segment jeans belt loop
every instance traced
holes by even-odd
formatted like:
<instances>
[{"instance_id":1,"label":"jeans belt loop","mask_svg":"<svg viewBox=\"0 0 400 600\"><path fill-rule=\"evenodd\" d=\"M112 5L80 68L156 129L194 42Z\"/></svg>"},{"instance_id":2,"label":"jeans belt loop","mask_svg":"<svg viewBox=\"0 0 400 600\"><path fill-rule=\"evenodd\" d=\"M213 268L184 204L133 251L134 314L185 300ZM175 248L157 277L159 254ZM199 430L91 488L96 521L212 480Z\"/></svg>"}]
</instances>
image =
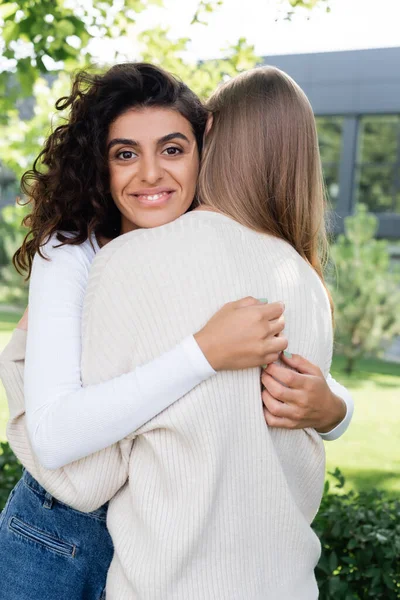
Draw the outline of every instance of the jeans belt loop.
<instances>
[{"instance_id":1,"label":"jeans belt loop","mask_svg":"<svg viewBox=\"0 0 400 600\"><path fill-rule=\"evenodd\" d=\"M52 509L54 500L53 496L47 492L46 492L44 501L43 506L46 509Z\"/></svg>"}]
</instances>

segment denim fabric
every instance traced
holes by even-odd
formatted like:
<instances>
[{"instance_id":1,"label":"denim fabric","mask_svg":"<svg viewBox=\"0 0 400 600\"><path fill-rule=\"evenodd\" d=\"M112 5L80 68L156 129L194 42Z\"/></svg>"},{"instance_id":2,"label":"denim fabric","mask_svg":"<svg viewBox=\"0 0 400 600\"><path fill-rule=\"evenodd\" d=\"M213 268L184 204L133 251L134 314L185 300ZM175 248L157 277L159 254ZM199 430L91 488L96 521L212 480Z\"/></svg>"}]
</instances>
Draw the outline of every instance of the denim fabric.
<instances>
[{"instance_id":1,"label":"denim fabric","mask_svg":"<svg viewBox=\"0 0 400 600\"><path fill-rule=\"evenodd\" d=\"M26 472L11 493L7 503L0 517L0 600L104 600L107 573L113 554L112 542L106 526L107 505L89 514L77 511L58 501L45 491L31 475Z\"/></svg>"}]
</instances>

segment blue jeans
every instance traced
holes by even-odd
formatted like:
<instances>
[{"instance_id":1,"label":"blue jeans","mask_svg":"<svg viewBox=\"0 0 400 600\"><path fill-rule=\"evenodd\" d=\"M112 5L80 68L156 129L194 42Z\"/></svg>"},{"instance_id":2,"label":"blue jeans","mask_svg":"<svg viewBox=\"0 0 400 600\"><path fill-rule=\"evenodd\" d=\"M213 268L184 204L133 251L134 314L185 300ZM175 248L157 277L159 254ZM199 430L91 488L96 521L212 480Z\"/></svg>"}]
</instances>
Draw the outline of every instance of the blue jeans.
<instances>
[{"instance_id":1,"label":"blue jeans","mask_svg":"<svg viewBox=\"0 0 400 600\"><path fill-rule=\"evenodd\" d=\"M103 600L105 596L105 588L107 572L113 555L113 548L111 538L106 527L107 505L89 514L82 513L58 501L45 491L31 475L25 471L21 479L12 491L5 507L0 516L0 600Z\"/></svg>"}]
</instances>

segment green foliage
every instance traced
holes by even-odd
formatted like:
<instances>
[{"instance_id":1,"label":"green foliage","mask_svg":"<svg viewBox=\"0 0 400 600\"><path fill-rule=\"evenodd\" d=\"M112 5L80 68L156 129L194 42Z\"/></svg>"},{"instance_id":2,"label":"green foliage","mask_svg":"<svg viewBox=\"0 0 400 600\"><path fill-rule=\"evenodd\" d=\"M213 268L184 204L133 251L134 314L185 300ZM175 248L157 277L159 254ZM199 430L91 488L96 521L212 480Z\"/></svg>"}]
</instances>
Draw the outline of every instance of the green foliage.
<instances>
[{"instance_id":1,"label":"green foliage","mask_svg":"<svg viewBox=\"0 0 400 600\"><path fill-rule=\"evenodd\" d=\"M8 108L12 106L18 94L31 95L36 78L41 75L62 69L69 71L88 64L90 60L88 45L93 38L116 38L126 35L129 26L135 22L136 14L152 4L160 5L160 0L75 0L69 3L64 0L2 0L0 8L0 32L3 42L3 56L9 60L9 70L0 74L0 91L3 106L5 101L4 94L8 102Z\"/></svg>"},{"instance_id":2,"label":"green foliage","mask_svg":"<svg viewBox=\"0 0 400 600\"><path fill-rule=\"evenodd\" d=\"M205 19L206 16L214 11L218 8L223 5L223 0L205 1L201 0L191 22L192 25L197 23L205 25L208 23Z\"/></svg>"},{"instance_id":3,"label":"green foliage","mask_svg":"<svg viewBox=\"0 0 400 600\"><path fill-rule=\"evenodd\" d=\"M0 302L25 307L28 302L28 287L22 276L18 274L11 262L13 254L22 243L25 233L24 229L21 226L21 222L24 216L29 212L27 208L16 205L3 208L0 214L0 254L3 258L3 264L0 264Z\"/></svg>"},{"instance_id":4,"label":"green foliage","mask_svg":"<svg viewBox=\"0 0 400 600\"><path fill-rule=\"evenodd\" d=\"M346 373L351 373L356 360L365 355L381 355L385 347L396 335L400 334L400 316L399 307L400 303L399 276L397 272L392 272L390 266L390 258L387 241L374 239L379 221L374 215L368 213L364 205L358 204L355 215L345 218L345 235L340 235L330 251L336 268L335 283L331 287L335 308L336 344L338 353L345 355L347 359Z\"/></svg>"},{"instance_id":5,"label":"green foliage","mask_svg":"<svg viewBox=\"0 0 400 600\"><path fill-rule=\"evenodd\" d=\"M291 7L294 8L304 8L309 10L313 9L316 5L321 4L326 4L327 6L326 5L327 10L329 10L328 5L328 0L288 0Z\"/></svg>"},{"instance_id":6,"label":"green foliage","mask_svg":"<svg viewBox=\"0 0 400 600\"><path fill-rule=\"evenodd\" d=\"M218 85L226 79L255 66L259 60L254 51L254 47L248 44L244 38L240 38L236 44L226 49L226 59L212 60L200 63L186 61L183 57L189 42L189 38L180 38L172 42L168 36L168 29L160 28L142 32L138 39L142 46L142 59L159 65L179 77L201 97L205 99L215 90Z\"/></svg>"},{"instance_id":7,"label":"green foliage","mask_svg":"<svg viewBox=\"0 0 400 600\"><path fill-rule=\"evenodd\" d=\"M11 491L22 476L22 467L13 453L8 443L6 442L0 442L0 510L2 510Z\"/></svg>"},{"instance_id":8,"label":"green foliage","mask_svg":"<svg viewBox=\"0 0 400 600\"><path fill-rule=\"evenodd\" d=\"M312 526L322 542L322 555L316 570L321 600L394 600L400 598L400 501L385 497L384 493L375 489L357 494L351 491L347 494L332 493L327 481L320 510ZM342 489L344 485L344 478L338 469L332 475L337 481L337 488Z\"/></svg>"},{"instance_id":9,"label":"green foliage","mask_svg":"<svg viewBox=\"0 0 400 600\"><path fill-rule=\"evenodd\" d=\"M297 10L300 9L312 10L317 6L324 6L327 13L331 12L330 11L330 6L329 4L330 0L280 0L281 3L285 5L286 9L286 13L285 20L291 20Z\"/></svg>"},{"instance_id":10,"label":"green foliage","mask_svg":"<svg viewBox=\"0 0 400 600\"><path fill-rule=\"evenodd\" d=\"M33 89L35 100L35 105L32 117L25 120L21 120L18 109L14 107L8 110L6 123L0 126L0 154L1 162L15 173L16 177L19 181L23 173L32 166L42 147L45 139L54 128L58 125L62 115L56 112L54 106L57 99L69 93L70 87L70 76L62 72L55 80L51 81L40 78L36 80Z\"/></svg>"}]
</instances>

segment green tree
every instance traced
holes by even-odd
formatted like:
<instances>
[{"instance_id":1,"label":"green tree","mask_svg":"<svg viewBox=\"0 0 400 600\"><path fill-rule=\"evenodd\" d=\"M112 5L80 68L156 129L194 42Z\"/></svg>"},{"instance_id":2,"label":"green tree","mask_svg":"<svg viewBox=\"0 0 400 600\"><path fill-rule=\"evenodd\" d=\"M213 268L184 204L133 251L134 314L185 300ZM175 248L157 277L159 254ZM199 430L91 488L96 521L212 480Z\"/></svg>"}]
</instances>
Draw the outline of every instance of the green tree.
<instances>
[{"instance_id":1,"label":"green tree","mask_svg":"<svg viewBox=\"0 0 400 600\"><path fill-rule=\"evenodd\" d=\"M338 352L347 357L346 372L352 373L356 360L366 355L380 355L394 336L400 334L400 288L400 276L391 267L387 241L375 239L379 219L368 213L365 205L358 204L355 215L345 218L345 234L339 236L336 242L331 248L331 252L336 271L335 283L331 287L335 307L336 345Z\"/></svg>"},{"instance_id":2,"label":"green tree","mask_svg":"<svg viewBox=\"0 0 400 600\"><path fill-rule=\"evenodd\" d=\"M163 5L161 0L2 0L0 8L0 36L3 42L2 55L7 60L6 67L0 75L0 91L3 106L6 101L10 108L18 94L31 95L36 79L41 75L62 70L69 72L90 63L89 42L96 38L118 38L127 34L129 26L134 23L138 14L150 5ZM110 56L110 61L115 60L115 56Z\"/></svg>"}]
</instances>

